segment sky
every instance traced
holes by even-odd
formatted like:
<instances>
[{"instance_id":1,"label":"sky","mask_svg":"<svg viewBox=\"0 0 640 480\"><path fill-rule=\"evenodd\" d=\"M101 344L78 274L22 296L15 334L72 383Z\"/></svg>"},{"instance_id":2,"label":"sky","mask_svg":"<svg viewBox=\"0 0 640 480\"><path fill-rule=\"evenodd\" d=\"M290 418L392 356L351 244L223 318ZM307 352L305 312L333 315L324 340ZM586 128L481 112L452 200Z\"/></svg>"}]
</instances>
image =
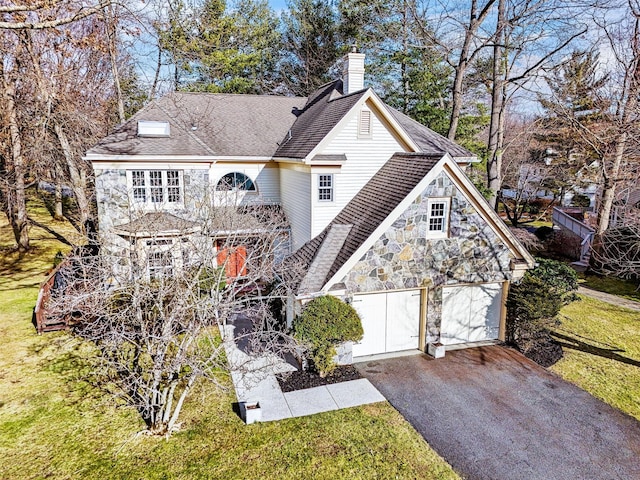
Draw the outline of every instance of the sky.
<instances>
[{"instance_id":1,"label":"sky","mask_svg":"<svg viewBox=\"0 0 640 480\"><path fill-rule=\"evenodd\" d=\"M281 10L286 8L286 1L288 0L269 0L269 3L272 9L276 10Z\"/></svg>"}]
</instances>

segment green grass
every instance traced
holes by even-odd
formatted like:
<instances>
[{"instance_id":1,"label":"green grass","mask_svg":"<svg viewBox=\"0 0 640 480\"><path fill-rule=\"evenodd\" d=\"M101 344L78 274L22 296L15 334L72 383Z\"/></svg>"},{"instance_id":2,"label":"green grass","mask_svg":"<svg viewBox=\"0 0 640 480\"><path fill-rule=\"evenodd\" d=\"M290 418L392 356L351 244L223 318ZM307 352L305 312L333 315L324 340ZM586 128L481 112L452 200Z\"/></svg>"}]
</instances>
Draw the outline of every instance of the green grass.
<instances>
[{"instance_id":1,"label":"green grass","mask_svg":"<svg viewBox=\"0 0 640 480\"><path fill-rule=\"evenodd\" d=\"M625 309L587 297L581 296L581 300L564 307L561 312L563 318L561 327L556 330L556 337L563 345L565 356L562 360L552 367L553 371L611 405L635 417L640 420L640 312Z\"/></svg>"},{"instance_id":2,"label":"green grass","mask_svg":"<svg viewBox=\"0 0 640 480\"><path fill-rule=\"evenodd\" d=\"M168 440L137 434L145 427L135 411L121 406L85 381L90 350L63 331L37 336L30 321L38 287L61 245L34 228L34 251L21 255L6 247L14 243L3 217L0 226L0 382L0 478L117 479L215 478L226 479L268 478L341 479L407 478L450 479L458 477L409 424L386 402L290 420L246 426L230 408L235 399L231 389L220 391L207 384L200 385L184 406L181 430ZM68 225L56 224L57 229L68 229ZM47 218L40 210L39 221Z\"/></svg>"},{"instance_id":3,"label":"green grass","mask_svg":"<svg viewBox=\"0 0 640 480\"><path fill-rule=\"evenodd\" d=\"M539 228L543 226L550 227L552 227L552 223L551 221L543 220L538 220L536 221L526 221L521 223L522 228L523 227L532 227Z\"/></svg>"},{"instance_id":4,"label":"green grass","mask_svg":"<svg viewBox=\"0 0 640 480\"><path fill-rule=\"evenodd\" d=\"M611 277L607 277L595 275L590 275L580 274L580 285L599 291L623 297L631 300L640 301L640 289L638 289L638 282L628 281Z\"/></svg>"}]
</instances>

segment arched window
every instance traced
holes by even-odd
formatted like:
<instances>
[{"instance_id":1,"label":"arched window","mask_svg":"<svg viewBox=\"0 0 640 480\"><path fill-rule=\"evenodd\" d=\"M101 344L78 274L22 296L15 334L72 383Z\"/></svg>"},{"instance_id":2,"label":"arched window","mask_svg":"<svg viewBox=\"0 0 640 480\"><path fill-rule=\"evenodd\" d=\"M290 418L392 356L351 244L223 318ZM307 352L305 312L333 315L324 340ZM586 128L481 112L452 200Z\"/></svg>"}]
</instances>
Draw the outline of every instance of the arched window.
<instances>
[{"instance_id":1,"label":"arched window","mask_svg":"<svg viewBox=\"0 0 640 480\"><path fill-rule=\"evenodd\" d=\"M215 190L222 191L238 191L238 190L255 192L256 188L254 182L249 177L242 173L238 172L233 172L225 175L220 179Z\"/></svg>"}]
</instances>

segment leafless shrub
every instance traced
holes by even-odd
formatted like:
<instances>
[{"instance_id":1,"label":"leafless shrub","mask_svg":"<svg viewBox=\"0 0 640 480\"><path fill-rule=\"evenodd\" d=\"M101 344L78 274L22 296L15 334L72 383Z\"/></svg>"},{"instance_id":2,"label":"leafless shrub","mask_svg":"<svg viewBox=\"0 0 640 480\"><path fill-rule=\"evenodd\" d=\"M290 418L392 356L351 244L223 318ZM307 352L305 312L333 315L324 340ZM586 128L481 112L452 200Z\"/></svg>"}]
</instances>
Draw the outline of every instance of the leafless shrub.
<instances>
[{"instance_id":1,"label":"leafless shrub","mask_svg":"<svg viewBox=\"0 0 640 480\"><path fill-rule=\"evenodd\" d=\"M620 278L634 280L640 280L640 225L631 225L627 226L612 228L606 231L604 235L596 238L592 251L592 268L597 272L606 275L611 275Z\"/></svg>"},{"instance_id":2,"label":"leafless shrub","mask_svg":"<svg viewBox=\"0 0 640 480\"><path fill-rule=\"evenodd\" d=\"M542 250L543 246L539 239L532 233L525 229L521 228L509 228L513 234L528 251L533 252L538 252Z\"/></svg>"},{"instance_id":3,"label":"leafless shrub","mask_svg":"<svg viewBox=\"0 0 640 480\"><path fill-rule=\"evenodd\" d=\"M96 345L100 354L96 358L95 372L102 386L139 411L151 434L169 435L175 429L182 406L197 381L205 379L222 386L228 369L219 327L241 315L252 320L254 327L239 339L252 353L281 354L292 344L289 338L275 323L269 308L271 300L286 298L287 287L280 274L278 260L286 249L287 233L283 217L278 209L263 205L242 209L227 207L223 213L219 208L197 213L198 223L164 213L144 214L118 229L119 235L105 234L98 256L74 256L62 276L51 308L54 313L74 318L73 332Z\"/></svg>"}]
</instances>

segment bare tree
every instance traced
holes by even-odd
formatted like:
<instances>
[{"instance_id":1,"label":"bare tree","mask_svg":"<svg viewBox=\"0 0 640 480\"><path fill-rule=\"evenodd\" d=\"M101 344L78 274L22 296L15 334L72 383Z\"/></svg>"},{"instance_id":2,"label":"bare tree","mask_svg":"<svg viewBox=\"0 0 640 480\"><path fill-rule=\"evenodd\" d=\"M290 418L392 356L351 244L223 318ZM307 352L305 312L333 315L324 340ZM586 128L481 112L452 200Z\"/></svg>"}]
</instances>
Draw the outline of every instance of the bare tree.
<instances>
[{"instance_id":1,"label":"bare tree","mask_svg":"<svg viewBox=\"0 0 640 480\"><path fill-rule=\"evenodd\" d=\"M597 239L592 251L591 266L597 272L606 275L611 275L620 278L638 281L640 278L640 222L631 225L613 227L609 229ZM638 287L640 290L640 283Z\"/></svg>"},{"instance_id":2,"label":"bare tree","mask_svg":"<svg viewBox=\"0 0 640 480\"><path fill-rule=\"evenodd\" d=\"M2 18L0 22L0 30L41 30L59 27L84 19L99 12L113 2L113 0L100 0L88 5L83 2L76 2L68 0L55 0L51 1L42 1L28 2L23 5L0 5L0 14Z\"/></svg>"},{"instance_id":3,"label":"bare tree","mask_svg":"<svg viewBox=\"0 0 640 480\"><path fill-rule=\"evenodd\" d=\"M186 220L161 212L133 214L131 222L104 235L98 256L77 256L72 259L64 277L65 288L58 292L52 310L59 315L78 318L72 331L97 347L96 370L102 386L116 395L126 404L137 409L147 425L149 433L167 435L177 428L180 411L197 381L206 379L221 387L228 369L218 328L241 314L250 317L258 328L243 341L250 343L254 351L277 353L286 348L288 337L276 329L270 312L271 300L284 298L288 292L279 273L279 260L287 250L287 229L279 209L266 205L255 205L250 207L203 207L196 215L199 221Z\"/></svg>"},{"instance_id":4,"label":"bare tree","mask_svg":"<svg viewBox=\"0 0 640 480\"><path fill-rule=\"evenodd\" d=\"M577 39L586 32L587 28L581 20L585 7L579 3L555 2L544 0L499 0L498 4L493 42L491 77L491 116L487 149L487 184L492 193L489 202L497 208L497 194L501 187L502 180L501 175L505 136L505 117L510 101L535 78L547 69L552 68L560 62L566 49Z\"/></svg>"},{"instance_id":5,"label":"bare tree","mask_svg":"<svg viewBox=\"0 0 640 480\"><path fill-rule=\"evenodd\" d=\"M584 157L596 160L599 166L602 186L601 197L598 208L598 221L595 236L601 236L608 230L616 196L616 190L625 176L625 165L637 163L637 137L640 114L638 107L638 96L640 92L640 3L636 0L615 0L606 4L607 9L597 9L592 12L592 33L595 42L595 49L605 54L607 58L599 61L594 57L597 79L592 75L590 88L588 76L582 82L583 92L576 102L591 102L577 114L573 102L560 102L557 88L555 98L547 104L558 108L555 114L566 126L574 150L581 152ZM602 245L602 241L595 244Z\"/></svg>"},{"instance_id":6,"label":"bare tree","mask_svg":"<svg viewBox=\"0 0 640 480\"><path fill-rule=\"evenodd\" d=\"M441 50L444 58L454 71L453 85L451 95L451 109L449 127L447 135L450 140L455 140L465 99L465 82L468 71L474 62L491 43L493 35L488 24L490 17L495 14L494 9L497 0L479 0L447 2L425 0L420 2L414 2L414 16L423 35L431 40ZM434 17L434 11L439 13Z\"/></svg>"},{"instance_id":7,"label":"bare tree","mask_svg":"<svg viewBox=\"0 0 640 480\"><path fill-rule=\"evenodd\" d=\"M545 187L549 176L550 167L545 164L544 158L537 157L532 154L536 147L534 136L536 128L536 120L528 119L519 115L508 115L506 122L506 132L504 158L501 175L503 180L500 199L509 222L515 227L521 223L531 203ZM545 212L540 215L544 216Z\"/></svg>"},{"instance_id":8,"label":"bare tree","mask_svg":"<svg viewBox=\"0 0 640 480\"><path fill-rule=\"evenodd\" d=\"M620 6L620 19L618 23L611 23L611 19L605 16L595 19L595 23L601 29L615 60L611 77L614 82L612 89L612 106L609 127L605 132L588 132L588 136L598 143L602 154L602 167L603 187L601 203L599 208L596 235L603 235L608 228L617 185L620 179L622 167L631 135L637 131L637 123L640 118L638 110L638 96L640 92L640 3L636 0L629 0Z\"/></svg>"},{"instance_id":9,"label":"bare tree","mask_svg":"<svg viewBox=\"0 0 640 480\"><path fill-rule=\"evenodd\" d=\"M3 33L1 38L3 54L3 58L0 64L0 81L2 104L0 108L2 115L2 128L0 132L2 136L0 157L2 161L0 164L2 203L12 228L17 247L24 252L30 248L25 189L25 179L27 172L27 167L24 152L18 110L16 85L24 62L22 49L18 46L12 52L9 48L13 40Z\"/></svg>"},{"instance_id":10,"label":"bare tree","mask_svg":"<svg viewBox=\"0 0 640 480\"><path fill-rule=\"evenodd\" d=\"M100 2L89 6L85 2L61 1L49 2L29 2L24 5L0 5L0 30L3 54L3 61L0 67L2 95L2 128L0 132L0 145L3 167L1 171L3 206L12 226L18 249L29 250L29 224L34 222L27 216L26 199L26 188L41 178L54 180L59 194L63 176L72 185L81 218L75 223L79 231L83 229L85 220L91 216L91 207L87 190L87 179L90 172L80 159L83 150L96 140L98 131L104 134L104 113L110 108L105 96L110 96L101 86L104 70L100 64L102 28L99 20L92 15L111 2ZM59 215L62 211L58 207L54 212Z\"/></svg>"}]
</instances>

